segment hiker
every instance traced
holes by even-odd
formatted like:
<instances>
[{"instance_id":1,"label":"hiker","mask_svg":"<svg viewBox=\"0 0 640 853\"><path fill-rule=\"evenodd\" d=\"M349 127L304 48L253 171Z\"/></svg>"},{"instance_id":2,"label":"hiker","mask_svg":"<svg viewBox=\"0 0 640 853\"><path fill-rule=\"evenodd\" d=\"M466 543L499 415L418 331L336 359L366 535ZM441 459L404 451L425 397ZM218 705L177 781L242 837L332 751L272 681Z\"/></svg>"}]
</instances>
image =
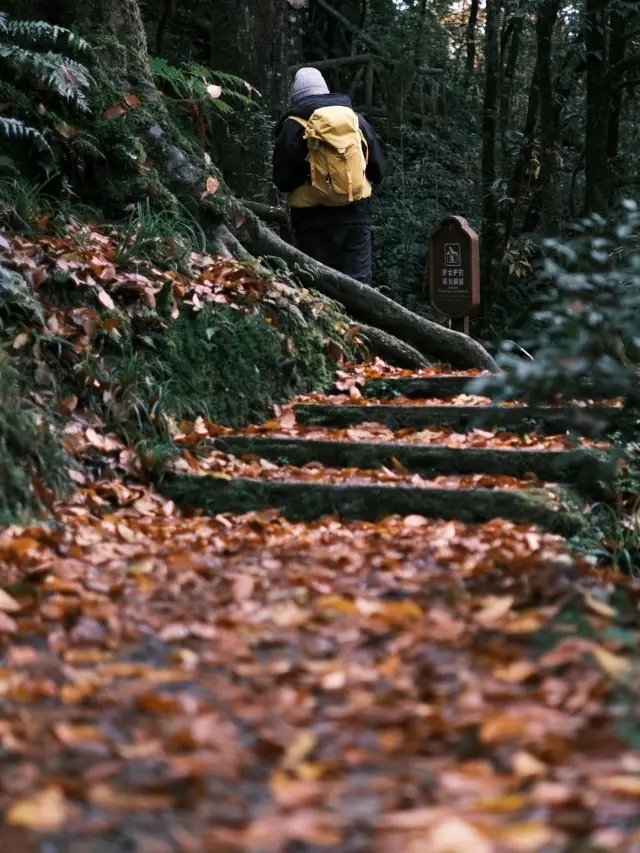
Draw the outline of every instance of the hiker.
<instances>
[{"instance_id":1,"label":"hiker","mask_svg":"<svg viewBox=\"0 0 640 853\"><path fill-rule=\"evenodd\" d=\"M303 252L318 261L367 284L371 283L372 273L371 246L372 203L370 198L373 185L381 182L385 166L380 143L369 123L352 109L350 98L344 95L330 92L322 74L316 68L303 68L296 73L292 87L291 106L276 129L276 140L273 158L273 181L280 191L288 193L296 245Z\"/></svg>"}]
</instances>

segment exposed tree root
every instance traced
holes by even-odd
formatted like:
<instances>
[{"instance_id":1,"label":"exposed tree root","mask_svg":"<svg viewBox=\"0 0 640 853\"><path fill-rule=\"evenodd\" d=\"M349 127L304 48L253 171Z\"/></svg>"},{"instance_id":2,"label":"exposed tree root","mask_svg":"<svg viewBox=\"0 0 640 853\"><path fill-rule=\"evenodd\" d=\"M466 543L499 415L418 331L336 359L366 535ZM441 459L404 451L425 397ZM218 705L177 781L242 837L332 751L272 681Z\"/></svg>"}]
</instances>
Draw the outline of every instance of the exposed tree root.
<instances>
[{"instance_id":1,"label":"exposed tree root","mask_svg":"<svg viewBox=\"0 0 640 853\"><path fill-rule=\"evenodd\" d=\"M348 313L356 320L369 324L405 342L418 351L427 359L434 359L446 362L457 368L478 368L498 371L496 363L489 353L478 343L464 334L450 330L413 313L368 285L361 283L310 258L283 240L260 221L251 211L244 209L242 213L243 222L236 231L242 246L246 247L256 256L275 255L288 262L301 279L320 292L343 305Z\"/></svg>"},{"instance_id":2,"label":"exposed tree root","mask_svg":"<svg viewBox=\"0 0 640 853\"><path fill-rule=\"evenodd\" d=\"M429 361L415 348L396 337L377 328L368 325L360 324L360 330L371 353L380 356L390 363L402 367L418 368L430 365ZM215 237L226 255L247 260L248 253L242 244L226 225L222 224L215 230ZM269 275L272 271L265 267L258 261L258 270Z\"/></svg>"},{"instance_id":3,"label":"exposed tree root","mask_svg":"<svg viewBox=\"0 0 640 853\"><path fill-rule=\"evenodd\" d=\"M360 323L360 332L365 339L372 353L379 356L389 363L400 367L413 368L419 368L429 366L430 362L415 348L394 336L378 328Z\"/></svg>"}]
</instances>

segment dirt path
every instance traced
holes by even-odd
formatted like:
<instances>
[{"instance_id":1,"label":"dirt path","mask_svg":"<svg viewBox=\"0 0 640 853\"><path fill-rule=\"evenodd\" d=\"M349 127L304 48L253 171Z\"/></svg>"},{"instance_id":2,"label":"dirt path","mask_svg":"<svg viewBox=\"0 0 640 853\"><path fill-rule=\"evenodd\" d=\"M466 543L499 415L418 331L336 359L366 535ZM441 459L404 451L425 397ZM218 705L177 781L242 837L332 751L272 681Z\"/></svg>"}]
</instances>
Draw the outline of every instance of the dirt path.
<instances>
[{"instance_id":1,"label":"dirt path","mask_svg":"<svg viewBox=\"0 0 640 853\"><path fill-rule=\"evenodd\" d=\"M354 425L328 426L336 409L366 409L366 390L345 382L346 399L306 401L299 424L288 409L268 424L237 436L198 422L183 437L185 457L157 492L118 481L86 485L58 512L59 528L10 529L0 533L2 661L0 673L0 850L45 853L295 853L334 850L344 853L563 853L640 850L640 731L637 724L640 674L637 662L639 587L626 579L596 572L569 552L563 539L545 528L571 527L579 515L547 481L560 482L580 499L615 466L604 447L532 431L526 414L509 434L487 426L403 425L403 412L430 409L420 398L395 400L393 419L375 427L359 414ZM196 457L194 435L218 437L212 452ZM485 401L458 397L444 405L486 408ZM527 505L542 527L523 524ZM333 507L350 521L324 515Z\"/></svg>"}]
</instances>

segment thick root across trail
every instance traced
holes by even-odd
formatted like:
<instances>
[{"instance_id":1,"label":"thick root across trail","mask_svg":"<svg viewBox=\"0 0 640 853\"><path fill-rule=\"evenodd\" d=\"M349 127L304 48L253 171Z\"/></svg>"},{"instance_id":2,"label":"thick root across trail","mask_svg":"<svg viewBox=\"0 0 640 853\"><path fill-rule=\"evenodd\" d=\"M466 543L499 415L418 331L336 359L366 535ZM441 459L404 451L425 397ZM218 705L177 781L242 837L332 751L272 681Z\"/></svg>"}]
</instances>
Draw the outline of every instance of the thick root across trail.
<instances>
[{"instance_id":1,"label":"thick root across trail","mask_svg":"<svg viewBox=\"0 0 640 853\"><path fill-rule=\"evenodd\" d=\"M639 585L615 574L604 577L571 552L559 535L499 517L477 524L408 514L345 522L334 515L294 523L276 508L256 509L242 515L181 513L171 499L140 485L112 480L85 485L57 511L58 527L9 528L0 534L2 663L1 669L0 849L54 853L264 853L330 851L349 853L568 853L578 850L637 851L639 846L640 768L638 717L639 670L629 649L637 648ZM537 475L577 480L576 458L606 476L606 448L557 436L471 430L463 436L441 427L419 431L363 423L345 431L297 426L291 409L276 419L234 440L227 431L199 421L180 437L186 448L175 473L198 481L209 493L237 478L318 483L366 484L434 493L439 488L524 495L532 484L524 457L529 452ZM325 467L302 448L305 437L324 446ZM123 451L114 440L104 448L117 460ZM343 372L341 383L352 397L359 393ZM209 434L224 436L218 447L206 447ZM564 511L549 488L550 506Z\"/></svg>"}]
</instances>

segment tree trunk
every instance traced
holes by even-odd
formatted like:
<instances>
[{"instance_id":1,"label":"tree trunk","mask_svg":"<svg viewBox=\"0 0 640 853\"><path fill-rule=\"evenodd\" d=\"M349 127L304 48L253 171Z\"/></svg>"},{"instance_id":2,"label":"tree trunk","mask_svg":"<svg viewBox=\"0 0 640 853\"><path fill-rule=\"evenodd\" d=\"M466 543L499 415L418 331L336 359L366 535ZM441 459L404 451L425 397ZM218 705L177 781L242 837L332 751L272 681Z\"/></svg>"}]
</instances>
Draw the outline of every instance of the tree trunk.
<instances>
[{"instance_id":1,"label":"tree trunk","mask_svg":"<svg viewBox=\"0 0 640 853\"><path fill-rule=\"evenodd\" d=\"M494 266L499 259L498 220L498 210L495 186L497 172L496 157L498 95L501 63L500 52L500 34L501 0L486 0L485 51L486 74L482 124L482 178L483 200L482 261L481 269L482 295L483 305L482 314L486 324L489 319L496 294L493 292Z\"/></svg>"},{"instance_id":2,"label":"tree trunk","mask_svg":"<svg viewBox=\"0 0 640 853\"><path fill-rule=\"evenodd\" d=\"M220 165L229 184L235 192L245 197L275 201L277 197L271 181L271 124L277 121L285 110L289 96L289 78L287 67L294 58L290 54L290 27L289 16L295 17L294 9L282 0L217 0L212 16L212 31L226 36L217 39L215 60L217 69L235 74L248 81L260 94L259 102L263 112L241 112L231 117L224 147L221 151Z\"/></svg>"},{"instance_id":3,"label":"tree trunk","mask_svg":"<svg viewBox=\"0 0 640 853\"><path fill-rule=\"evenodd\" d=\"M619 86L612 86L610 90L610 97L607 136L607 158L615 171L615 162L619 152L620 124L622 113L624 89ZM628 17L615 7L611 9L610 26L609 51L609 69L625 58L626 42L626 28ZM613 184L610 188L609 204L614 204L616 192Z\"/></svg>"},{"instance_id":4,"label":"tree trunk","mask_svg":"<svg viewBox=\"0 0 640 853\"><path fill-rule=\"evenodd\" d=\"M537 61L533 73L529 91L527 110L525 121L522 133L523 141L513 172L508 193L510 199L505 220L504 233L505 246L513 234L515 219L523 189L530 167L533 155L535 135L539 109L540 92L539 83L539 69Z\"/></svg>"},{"instance_id":5,"label":"tree trunk","mask_svg":"<svg viewBox=\"0 0 640 853\"><path fill-rule=\"evenodd\" d=\"M510 122L512 93L514 77L519 57L524 20L522 16L518 16L512 23L510 34L507 44L508 48L502 69L500 92L500 106L499 113L501 161L503 169L507 162L507 139Z\"/></svg>"},{"instance_id":6,"label":"tree trunk","mask_svg":"<svg viewBox=\"0 0 640 853\"><path fill-rule=\"evenodd\" d=\"M610 93L607 78L607 8L609 0L586 0L587 97L586 135L585 148L585 207L587 213L607 211L609 197L609 181L607 151L609 108Z\"/></svg>"},{"instance_id":7,"label":"tree trunk","mask_svg":"<svg viewBox=\"0 0 640 853\"><path fill-rule=\"evenodd\" d=\"M471 0L471 4L466 31L466 71L467 79L470 78L475 68L476 60L476 32L479 7L479 0Z\"/></svg>"},{"instance_id":8,"label":"tree trunk","mask_svg":"<svg viewBox=\"0 0 640 853\"><path fill-rule=\"evenodd\" d=\"M537 61L539 72L540 118L540 171L538 189L543 231L548 236L554 235L558 232L560 224L558 202L555 185L557 169L557 138L555 118L552 64L552 40L553 32L558 16L560 0L542 0L539 6L538 16L536 24L537 50Z\"/></svg>"}]
</instances>

